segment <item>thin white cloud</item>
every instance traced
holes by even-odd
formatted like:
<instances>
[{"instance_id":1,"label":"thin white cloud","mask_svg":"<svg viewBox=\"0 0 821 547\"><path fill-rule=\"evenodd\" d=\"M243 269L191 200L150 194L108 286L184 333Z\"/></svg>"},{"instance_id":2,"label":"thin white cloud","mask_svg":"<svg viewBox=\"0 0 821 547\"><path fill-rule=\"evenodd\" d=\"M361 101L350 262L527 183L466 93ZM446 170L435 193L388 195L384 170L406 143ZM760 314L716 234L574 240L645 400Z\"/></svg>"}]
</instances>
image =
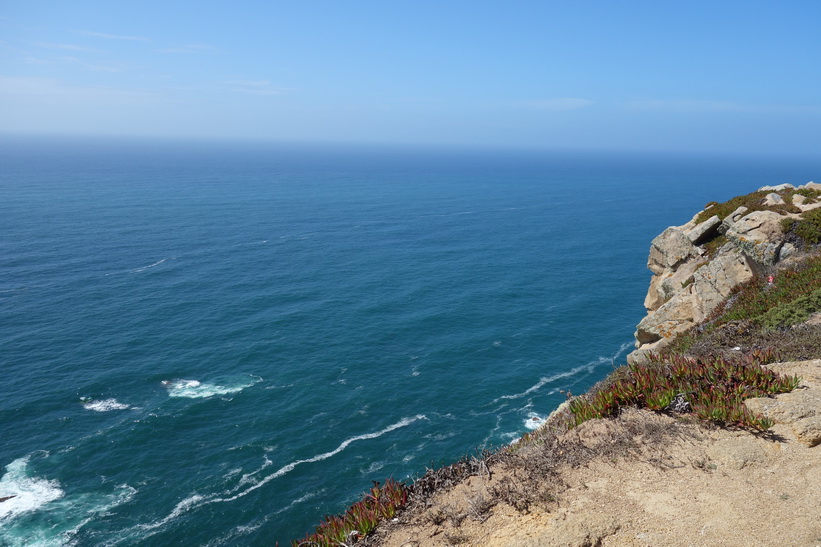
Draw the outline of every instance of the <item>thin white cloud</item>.
<instances>
[{"instance_id":1,"label":"thin white cloud","mask_svg":"<svg viewBox=\"0 0 821 547\"><path fill-rule=\"evenodd\" d=\"M105 33L94 32L90 31L78 30L77 33L89 36L107 39L116 40L137 41L148 42L152 41L150 39L145 37L131 36L117 35Z\"/></svg>"},{"instance_id":2,"label":"thin white cloud","mask_svg":"<svg viewBox=\"0 0 821 547\"><path fill-rule=\"evenodd\" d=\"M653 110L666 111L689 112L721 112L744 111L748 109L737 103L724 101L682 100L650 99L652 100L641 100L625 102L623 106L632 110Z\"/></svg>"},{"instance_id":3,"label":"thin white cloud","mask_svg":"<svg viewBox=\"0 0 821 547\"><path fill-rule=\"evenodd\" d=\"M58 101L93 103L99 102L136 105L149 103L154 104L166 99L154 92L137 89L118 88L103 86L79 86L66 83L56 79L33 77L16 77L0 76L0 96L48 99L53 102Z\"/></svg>"},{"instance_id":4,"label":"thin white cloud","mask_svg":"<svg viewBox=\"0 0 821 547\"><path fill-rule=\"evenodd\" d=\"M816 114L821 113L821 106L801 105L748 104L730 101L679 100L653 99L624 102L622 106L631 110L658 111L684 113L712 113L731 112L765 114Z\"/></svg>"},{"instance_id":5,"label":"thin white cloud","mask_svg":"<svg viewBox=\"0 0 821 547\"><path fill-rule=\"evenodd\" d=\"M294 89L290 88L272 85L269 80L231 80L222 82L231 91L248 94L268 96L275 95L282 95Z\"/></svg>"},{"instance_id":6,"label":"thin white cloud","mask_svg":"<svg viewBox=\"0 0 821 547\"><path fill-rule=\"evenodd\" d=\"M573 110L586 107L594 103L592 101L581 98L555 98L543 100L528 101L524 101L516 104L523 107L536 110L553 111L564 111Z\"/></svg>"},{"instance_id":7,"label":"thin white cloud","mask_svg":"<svg viewBox=\"0 0 821 547\"><path fill-rule=\"evenodd\" d=\"M111 65L102 65L91 63L89 63L75 57L69 56L64 56L56 58L59 60L68 63L83 67L88 70L100 72L122 72L122 67Z\"/></svg>"},{"instance_id":8,"label":"thin white cloud","mask_svg":"<svg viewBox=\"0 0 821 547\"><path fill-rule=\"evenodd\" d=\"M215 47L203 44L190 44L168 48L158 49L155 51L165 53L194 53L206 51L212 51L217 49Z\"/></svg>"},{"instance_id":9,"label":"thin white cloud","mask_svg":"<svg viewBox=\"0 0 821 547\"><path fill-rule=\"evenodd\" d=\"M42 42L33 42L33 44L39 47L44 48L66 50L74 51L95 52L99 52L100 50L83 46L72 44L61 44Z\"/></svg>"}]
</instances>

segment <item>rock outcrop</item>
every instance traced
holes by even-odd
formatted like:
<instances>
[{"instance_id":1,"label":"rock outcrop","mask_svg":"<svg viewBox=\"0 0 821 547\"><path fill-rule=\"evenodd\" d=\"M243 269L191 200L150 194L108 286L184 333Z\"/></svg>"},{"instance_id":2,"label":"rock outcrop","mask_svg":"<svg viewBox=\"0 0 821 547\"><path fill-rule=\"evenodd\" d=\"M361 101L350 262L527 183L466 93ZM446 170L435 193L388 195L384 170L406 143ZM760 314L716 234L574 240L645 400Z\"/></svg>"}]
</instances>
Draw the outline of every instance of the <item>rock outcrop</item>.
<instances>
[{"instance_id":1,"label":"rock outcrop","mask_svg":"<svg viewBox=\"0 0 821 547\"><path fill-rule=\"evenodd\" d=\"M782 229L782 220L787 216L797 217L800 213L785 212L791 208L802 212L821 206L821 199L808 198L796 192L804 189L813 191L821 189L821 185L811 182L796 188L788 184L759 188L761 192L769 192L752 212L742 205L722 218L715 214L703 221L704 211L700 212L684 225L669 227L652 241L647 265L653 274L644 304L648 313L638 325L635 335L637 349L628 356L628 363L642 362L649 352L662 350L673 338L705 320L729 295L736 286L762 274L767 269L796 254L797 250L793 244L787 241Z\"/></svg>"}]
</instances>

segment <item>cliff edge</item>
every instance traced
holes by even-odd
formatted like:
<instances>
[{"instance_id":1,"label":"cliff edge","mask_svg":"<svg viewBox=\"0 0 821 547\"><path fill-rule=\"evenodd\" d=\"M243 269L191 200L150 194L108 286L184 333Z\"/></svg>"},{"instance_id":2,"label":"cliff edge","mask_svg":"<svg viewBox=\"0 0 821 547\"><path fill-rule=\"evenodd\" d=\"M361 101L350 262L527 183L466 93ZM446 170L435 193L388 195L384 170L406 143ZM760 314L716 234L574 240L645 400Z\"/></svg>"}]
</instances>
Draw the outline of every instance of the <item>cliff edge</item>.
<instances>
[{"instance_id":1,"label":"cliff edge","mask_svg":"<svg viewBox=\"0 0 821 547\"><path fill-rule=\"evenodd\" d=\"M711 203L684 225L669 227L652 241L647 265L653 274L644 304L648 312L638 325L635 333L636 349L626 358L630 364L645 362L649 353L662 351L677 336L708 320L717 307L729 298L735 288L757 276L777 274L779 267L798 261L806 251L785 227L785 221L799 221L805 213L821 208L821 201L818 197L821 184L810 182L797 188L788 184L761 188L755 193L737 198L724 204Z\"/></svg>"}]
</instances>

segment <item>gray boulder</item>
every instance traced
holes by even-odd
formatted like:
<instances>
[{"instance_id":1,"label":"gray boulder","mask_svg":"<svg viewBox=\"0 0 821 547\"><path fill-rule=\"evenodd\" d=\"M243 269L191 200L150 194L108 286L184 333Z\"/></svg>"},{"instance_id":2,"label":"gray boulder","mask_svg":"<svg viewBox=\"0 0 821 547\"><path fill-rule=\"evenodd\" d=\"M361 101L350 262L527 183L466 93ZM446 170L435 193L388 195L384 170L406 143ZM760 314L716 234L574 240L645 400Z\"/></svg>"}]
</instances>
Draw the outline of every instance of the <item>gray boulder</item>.
<instances>
[{"instance_id":1,"label":"gray boulder","mask_svg":"<svg viewBox=\"0 0 821 547\"><path fill-rule=\"evenodd\" d=\"M693 245L699 245L717 235L719 226L721 225L721 220L716 214L707 220L699 224L694 228L688 231L686 235Z\"/></svg>"},{"instance_id":2,"label":"gray boulder","mask_svg":"<svg viewBox=\"0 0 821 547\"><path fill-rule=\"evenodd\" d=\"M788 189L794 189L795 187L791 184L787 183L783 183L783 184L771 186L763 186L758 189L758 191L762 191L775 192L782 191Z\"/></svg>"},{"instance_id":3,"label":"gray boulder","mask_svg":"<svg viewBox=\"0 0 821 547\"><path fill-rule=\"evenodd\" d=\"M679 227L669 227L652 241L647 267L655 274L660 274L666 270L674 270L687 259L695 256L699 256L699 252L684 232Z\"/></svg>"},{"instance_id":4,"label":"gray boulder","mask_svg":"<svg viewBox=\"0 0 821 547\"><path fill-rule=\"evenodd\" d=\"M773 264L778 261L779 252L784 243L784 236L781 227L781 222L784 216L774 211L755 211L742 217L738 220L728 222L725 218L725 223L728 227L725 234L738 250L749 255L758 262L764 264Z\"/></svg>"}]
</instances>

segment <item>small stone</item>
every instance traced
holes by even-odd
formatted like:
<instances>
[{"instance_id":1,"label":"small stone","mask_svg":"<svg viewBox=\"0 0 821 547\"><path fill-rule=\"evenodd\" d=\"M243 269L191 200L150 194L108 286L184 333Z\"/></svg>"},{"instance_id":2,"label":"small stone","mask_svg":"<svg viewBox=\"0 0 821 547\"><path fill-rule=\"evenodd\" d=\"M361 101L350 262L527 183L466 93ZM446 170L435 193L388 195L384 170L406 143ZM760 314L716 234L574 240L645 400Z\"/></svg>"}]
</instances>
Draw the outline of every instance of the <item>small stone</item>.
<instances>
[{"instance_id":1,"label":"small stone","mask_svg":"<svg viewBox=\"0 0 821 547\"><path fill-rule=\"evenodd\" d=\"M797 439L804 444L811 447L821 444L821 416L810 416L805 418L798 420L792 424L792 427Z\"/></svg>"},{"instance_id":2,"label":"small stone","mask_svg":"<svg viewBox=\"0 0 821 547\"><path fill-rule=\"evenodd\" d=\"M793 189L795 188L792 184L786 183L781 184L773 186L763 186L758 189L758 191L764 191L775 192L782 191L788 189Z\"/></svg>"}]
</instances>

